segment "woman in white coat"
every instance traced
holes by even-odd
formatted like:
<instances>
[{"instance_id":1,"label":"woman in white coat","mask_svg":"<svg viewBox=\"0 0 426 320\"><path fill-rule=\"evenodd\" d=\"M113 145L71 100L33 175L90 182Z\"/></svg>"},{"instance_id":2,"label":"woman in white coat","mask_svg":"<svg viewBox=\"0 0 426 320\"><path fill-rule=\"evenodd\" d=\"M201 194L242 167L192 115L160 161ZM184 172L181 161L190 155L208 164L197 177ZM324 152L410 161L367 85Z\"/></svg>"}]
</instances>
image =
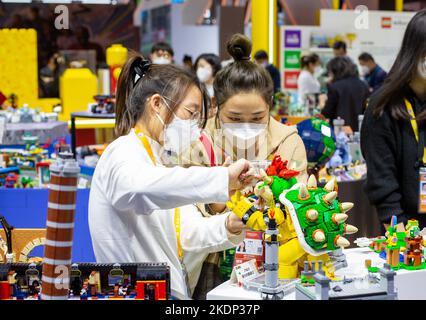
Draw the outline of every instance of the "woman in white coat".
<instances>
[{"instance_id":1,"label":"woman in white coat","mask_svg":"<svg viewBox=\"0 0 426 320\"><path fill-rule=\"evenodd\" d=\"M321 86L317 78L321 72L321 63L320 59L318 55L314 53L303 56L301 59L301 64L302 70L299 75L298 80L298 102L300 106L305 105L306 97L307 94L315 94L320 93Z\"/></svg>"},{"instance_id":2,"label":"woman in white coat","mask_svg":"<svg viewBox=\"0 0 426 320\"><path fill-rule=\"evenodd\" d=\"M134 56L127 61L120 75L117 92L116 133L119 137L106 148L97 165L92 183L89 204L89 224L96 260L101 263L122 262L165 262L170 266L172 295L180 299L190 298L188 282L183 262L185 254L191 254L220 251L234 246L242 240L243 224L237 216L230 214L208 218L201 217L193 203L225 202L233 191L251 182L250 165L246 160L241 160L227 167L204 168L200 167L183 168L179 167L168 168L163 165L171 155L178 153L199 136L200 128L205 125L208 100L197 77L173 65L151 65L140 56ZM198 269L191 265L191 270Z\"/></svg>"}]
</instances>

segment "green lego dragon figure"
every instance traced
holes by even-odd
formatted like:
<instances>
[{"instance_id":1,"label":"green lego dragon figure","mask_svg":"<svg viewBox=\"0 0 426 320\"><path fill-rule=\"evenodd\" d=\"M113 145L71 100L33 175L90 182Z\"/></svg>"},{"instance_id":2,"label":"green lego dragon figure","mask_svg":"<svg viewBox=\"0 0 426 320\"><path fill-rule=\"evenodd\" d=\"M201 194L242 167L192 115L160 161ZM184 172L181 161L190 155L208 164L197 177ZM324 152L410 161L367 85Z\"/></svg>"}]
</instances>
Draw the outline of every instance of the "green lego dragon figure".
<instances>
[{"instance_id":1,"label":"green lego dragon figure","mask_svg":"<svg viewBox=\"0 0 426 320\"><path fill-rule=\"evenodd\" d=\"M274 211L275 217L280 233L279 264L279 277L284 279L295 278L299 275L299 268L305 260L312 261L321 260L325 262L328 260L328 252L344 247L349 246L349 241L342 236L346 234L351 234L359 231L356 227L344 223L348 217L347 213L354 205L348 202L340 203L337 198L337 185L334 179L330 180L323 188L318 187L315 177L311 174L306 185L298 182L295 178L298 172L287 168L287 162L283 162L278 155L274 159L263 175L263 181L258 183L253 191L257 199L247 197L238 192L227 202L228 208L238 215L247 226L255 230L266 230L269 212Z\"/></svg>"}]
</instances>

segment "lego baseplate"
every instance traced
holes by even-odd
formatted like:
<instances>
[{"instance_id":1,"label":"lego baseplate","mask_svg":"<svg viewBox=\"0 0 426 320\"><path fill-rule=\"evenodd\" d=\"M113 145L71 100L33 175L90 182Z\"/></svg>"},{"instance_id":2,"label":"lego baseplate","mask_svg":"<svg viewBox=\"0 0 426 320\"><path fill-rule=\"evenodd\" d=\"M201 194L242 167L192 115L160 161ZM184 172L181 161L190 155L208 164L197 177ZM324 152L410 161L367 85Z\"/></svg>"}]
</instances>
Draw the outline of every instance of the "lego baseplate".
<instances>
[{"instance_id":1,"label":"lego baseplate","mask_svg":"<svg viewBox=\"0 0 426 320\"><path fill-rule=\"evenodd\" d=\"M300 279L279 279L279 287L275 288L268 288L271 292L269 293L275 293L271 291L282 292L283 292L283 296L289 295L289 294L293 293L295 289L295 285L300 282ZM247 281L243 283L243 287L247 290L260 292L261 294L262 290L265 290L264 286L265 280L265 275L266 274L262 273L260 275L255 278L251 280Z\"/></svg>"}]
</instances>

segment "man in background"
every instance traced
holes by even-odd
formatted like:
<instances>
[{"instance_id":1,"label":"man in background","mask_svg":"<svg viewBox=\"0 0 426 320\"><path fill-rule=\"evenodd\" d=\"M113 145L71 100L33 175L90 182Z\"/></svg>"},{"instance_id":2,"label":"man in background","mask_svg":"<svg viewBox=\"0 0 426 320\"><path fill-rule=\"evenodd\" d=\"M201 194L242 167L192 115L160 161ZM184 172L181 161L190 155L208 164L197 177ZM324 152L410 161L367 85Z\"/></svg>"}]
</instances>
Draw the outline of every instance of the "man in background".
<instances>
[{"instance_id":1,"label":"man in background","mask_svg":"<svg viewBox=\"0 0 426 320\"><path fill-rule=\"evenodd\" d=\"M336 41L333 45L333 53L335 57L342 56L347 56L347 46L345 42L343 41Z\"/></svg>"},{"instance_id":2,"label":"man in background","mask_svg":"<svg viewBox=\"0 0 426 320\"><path fill-rule=\"evenodd\" d=\"M269 63L269 60L267 52L263 50L260 50L255 53L254 58L256 63L265 67L266 69L270 74L273 81L274 87L274 92L278 92L280 90L281 86L281 79L279 70L272 64Z\"/></svg>"},{"instance_id":3,"label":"man in background","mask_svg":"<svg viewBox=\"0 0 426 320\"><path fill-rule=\"evenodd\" d=\"M157 64L172 64L173 62L174 52L172 48L168 43L162 42L158 42L152 46L150 57L152 63Z\"/></svg>"},{"instance_id":4,"label":"man in background","mask_svg":"<svg viewBox=\"0 0 426 320\"><path fill-rule=\"evenodd\" d=\"M359 63L361 67L361 76L363 76L368 85L371 93L380 88L386 78L387 74L375 61L372 55L366 52L364 52L358 57Z\"/></svg>"}]
</instances>

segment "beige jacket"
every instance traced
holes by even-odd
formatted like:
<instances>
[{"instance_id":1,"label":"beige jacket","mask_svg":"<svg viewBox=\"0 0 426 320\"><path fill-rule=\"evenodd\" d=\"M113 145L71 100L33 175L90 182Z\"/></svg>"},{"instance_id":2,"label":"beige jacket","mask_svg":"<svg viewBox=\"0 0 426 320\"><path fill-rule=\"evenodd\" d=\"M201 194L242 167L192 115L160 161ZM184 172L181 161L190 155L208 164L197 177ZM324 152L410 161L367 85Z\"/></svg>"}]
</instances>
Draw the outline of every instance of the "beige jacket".
<instances>
[{"instance_id":1,"label":"beige jacket","mask_svg":"<svg viewBox=\"0 0 426 320\"><path fill-rule=\"evenodd\" d=\"M301 182L306 182L307 178L307 160L305 147L295 127L286 126L280 123L271 116L267 129L266 135L260 137L252 154L248 154L245 149L232 148L230 141L224 136L223 131L214 119L210 119L203 134L203 139L208 139L207 144L199 140L192 145L191 149L181 156L181 161L187 166L191 166L196 165L203 166L222 165L226 156L230 156L234 162L240 158L245 158L249 160L261 160L272 159L275 154L279 154L283 160L288 160L288 167L301 172L297 178ZM213 152L209 151L209 146L213 146Z\"/></svg>"},{"instance_id":2,"label":"beige jacket","mask_svg":"<svg viewBox=\"0 0 426 320\"><path fill-rule=\"evenodd\" d=\"M209 120L203 133L203 139L208 139L207 144L198 139L186 153L182 154L179 159L184 166L205 166L222 165L226 156L231 156L234 161L240 158L245 158L249 160L261 160L272 159L275 154L279 154L283 160L287 160L290 168L300 171L300 174L296 177L299 182L307 182L307 159L305 146L295 127L282 124L272 117L270 117L266 135L259 140L257 151L254 155L248 155L231 148L229 142L224 136L219 124L213 119ZM210 254L206 261L217 264L219 260L219 254ZM196 206L205 217L211 216L203 203ZM213 152L210 151L212 146Z\"/></svg>"}]
</instances>

